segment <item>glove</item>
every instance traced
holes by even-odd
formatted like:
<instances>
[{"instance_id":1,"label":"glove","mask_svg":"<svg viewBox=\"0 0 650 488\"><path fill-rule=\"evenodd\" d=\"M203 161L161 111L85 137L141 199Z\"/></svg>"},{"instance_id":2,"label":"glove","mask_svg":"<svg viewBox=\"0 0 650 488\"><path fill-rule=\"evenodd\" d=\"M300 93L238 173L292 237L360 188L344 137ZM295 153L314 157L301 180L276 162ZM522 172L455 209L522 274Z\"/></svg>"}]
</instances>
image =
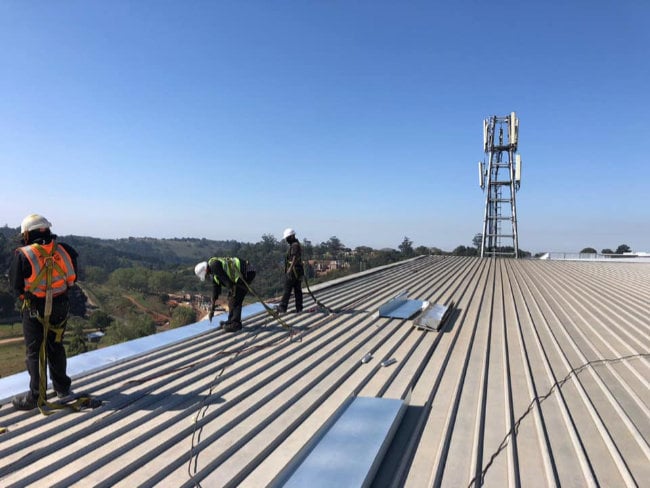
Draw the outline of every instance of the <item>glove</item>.
<instances>
[{"instance_id":1,"label":"glove","mask_svg":"<svg viewBox=\"0 0 650 488\"><path fill-rule=\"evenodd\" d=\"M214 315L214 311L212 308L209 313L209 321L211 322Z\"/></svg>"}]
</instances>

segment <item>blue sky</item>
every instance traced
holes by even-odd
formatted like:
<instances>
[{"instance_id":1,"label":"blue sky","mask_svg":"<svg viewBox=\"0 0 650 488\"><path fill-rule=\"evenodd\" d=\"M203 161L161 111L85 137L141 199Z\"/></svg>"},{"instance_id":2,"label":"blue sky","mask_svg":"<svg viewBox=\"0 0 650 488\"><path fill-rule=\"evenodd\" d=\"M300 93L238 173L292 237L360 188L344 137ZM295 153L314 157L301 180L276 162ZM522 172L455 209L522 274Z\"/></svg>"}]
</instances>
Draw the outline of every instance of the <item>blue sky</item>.
<instances>
[{"instance_id":1,"label":"blue sky","mask_svg":"<svg viewBox=\"0 0 650 488\"><path fill-rule=\"evenodd\" d=\"M517 195L520 247L533 252L612 248L624 243L639 251L650 251L650 3L644 0L547 2L495 1L422 2L378 1L29 1L5 0L0 5L0 160L3 200L0 225L17 226L27 213L44 213L53 223L55 233L102 237L200 237L257 242L264 233L280 237L287 225L316 244L336 235L347 246L397 247L407 235L415 244L450 249L470 243L482 226L485 196L478 185L476 164L483 159L482 120L516 111L520 121L519 151L523 162L522 186Z\"/></svg>"}]
</instances>

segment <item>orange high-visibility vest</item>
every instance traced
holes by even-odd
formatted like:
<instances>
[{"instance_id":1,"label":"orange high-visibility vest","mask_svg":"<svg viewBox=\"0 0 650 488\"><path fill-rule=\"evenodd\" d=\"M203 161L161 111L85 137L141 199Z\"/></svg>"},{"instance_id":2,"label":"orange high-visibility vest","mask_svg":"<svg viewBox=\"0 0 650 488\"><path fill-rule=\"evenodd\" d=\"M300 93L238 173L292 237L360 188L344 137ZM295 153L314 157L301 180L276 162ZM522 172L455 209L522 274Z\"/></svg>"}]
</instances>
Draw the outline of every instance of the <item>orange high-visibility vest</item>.
<instances>
[{"instance_id":1,"label":"orange high-visibility vest","mask_svg":"<svg viewBox=\"0 0 650 488\"><path fill-rule=\"evenodd\" d=\"M47 273L42 272L46 265L46 260L52 259L52 278L51 287L53 296L59 295L67 291L67 289L73 285L76 279L76 273L69 253L61 246L57 246L53 239L48 245L33 244L21 247L20 250L26 257L31 264L32 272L30 276L25 279L25 291L29 292L38 297L45 298L47 291Z\"/></svg>"}]
</instances>

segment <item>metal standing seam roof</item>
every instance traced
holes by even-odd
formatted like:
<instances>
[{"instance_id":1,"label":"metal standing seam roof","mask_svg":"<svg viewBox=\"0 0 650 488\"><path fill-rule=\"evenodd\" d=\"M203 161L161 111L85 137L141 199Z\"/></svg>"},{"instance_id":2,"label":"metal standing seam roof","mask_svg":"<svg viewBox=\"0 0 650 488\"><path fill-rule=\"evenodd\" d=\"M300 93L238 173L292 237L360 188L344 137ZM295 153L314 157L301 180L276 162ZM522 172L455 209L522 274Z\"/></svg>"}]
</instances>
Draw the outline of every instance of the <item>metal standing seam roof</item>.
<instances>
[{"instance_id":1,"label":"metal standing seam roof","mask_svg":"<svg viewBox=\"0 0 650 488\"><path fill-rule=\"evenodd\" d=\"M650 361L650 265L638 263L546 261L433 256L409 261L314 290L319 300L338 313L286 314L286 321L295 328L293 337L262 312L246 320L242 334L224 334L216 329L75 379L73 389L89 391L105 400L99 409L41 415L38 411L18 412L8 403L0 408L0 424L9 430L0 436L0 486L233 486L259 487L268 485L329 418L351 396L408 399L408 406L374 479L374 486L641 486L650 476ZM455 303L450 318L439 332L417 329L411 320L378 317L378 307L406 289L411 298L442 304ZM380 366L385 359L396 359L391 365ZM370 352L372 360L360 361Z\"/></svg>"}]
</instances>

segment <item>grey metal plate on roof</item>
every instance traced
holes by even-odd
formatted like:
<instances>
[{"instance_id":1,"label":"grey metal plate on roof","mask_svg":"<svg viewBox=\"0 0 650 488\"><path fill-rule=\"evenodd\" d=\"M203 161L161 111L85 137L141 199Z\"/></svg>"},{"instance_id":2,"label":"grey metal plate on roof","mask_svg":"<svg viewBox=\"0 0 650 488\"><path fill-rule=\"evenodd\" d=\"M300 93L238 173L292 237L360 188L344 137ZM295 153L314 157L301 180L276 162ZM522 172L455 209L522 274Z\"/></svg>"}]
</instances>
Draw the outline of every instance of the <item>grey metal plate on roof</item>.
<instances>
[{"instance_id":1,"label":"grey metal plate on roof","mask_svg":"<svg viewBox=\"0 0 650 488\"><path fill-rule=\"evenodd\" d=\"M436 331L439 331L449 316L453 307L453 301L450 305L434 304L428 304L420 315L416 319L413 325L418 328Z\"/></svg>"},{"instance_id":2,"label":"grey metal plate on roof","mask_svg":"<svg viewBox=\"0 0 650 488\"><path fill-rule=\"evenodd\" d=\"M313 488L348 487L353 488L369 486L388 446L401 420L406 407L406 401L399 399L355 397L341 407L324 426L302 450L290 464L285 475L283 472L271 486L281 486L287 488ZM296 462L300 463L296 468L292 467Z\"/></svg>"},{"instance_id":3,"label":"grey metal plate on roof","mask_svg":"<svg viewBox=\"0 0 650 488\"><path fill-rule=\"evenodd\" d=\"M422 310L424 301L409 299L408 296L408 291L404 291L391 299L386 303L380 306L378 311L380 317L396 318L405 319L409 319Z\"/></svg>"}]
</instances>

